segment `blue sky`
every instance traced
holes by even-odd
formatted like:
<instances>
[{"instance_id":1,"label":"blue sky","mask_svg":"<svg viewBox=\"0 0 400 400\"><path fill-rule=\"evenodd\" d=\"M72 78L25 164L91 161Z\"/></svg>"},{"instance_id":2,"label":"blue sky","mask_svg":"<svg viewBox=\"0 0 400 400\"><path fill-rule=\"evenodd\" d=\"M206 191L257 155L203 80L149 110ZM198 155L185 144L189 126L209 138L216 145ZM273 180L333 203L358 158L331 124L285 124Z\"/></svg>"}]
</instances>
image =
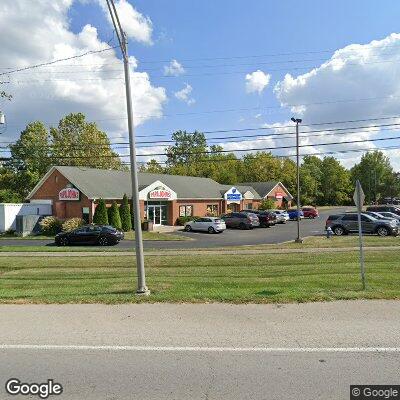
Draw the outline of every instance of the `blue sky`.
<instances>
[{"instance_id":1,"label":"blue sky","mask_svg":"<svg viewBox=\"0 0 400 400\"><path fill-rule=\"evenodd\" d=\"M137 134L144 137L163 133L167 139L173 131L180 129L205 131L223 129L252 128L277 124L277 132L286 133L284 129L293 114L301 116L305 124L368 118L383 118L399 114L400 104L400 35L392 35L399 30L400 3L394 0L372 1L359 0L311 1L220 0L216 1L158 0L116 0L117 6L130 3L121 17L129 34L129 52L139 62L133 73L133 88L137 114L147 112L158 116L138 125ZM10 76L5 88L14 94L13 102L0 102L10 121L2 139L14 140L27 122L37 119L53 123L68 112L82 111L109 133L112 138L126 138L122 66L112 54L104 54L107 62L100 58L81 59L71 66L64 64ZM92 49L103 48L110 39L117 43L103 6L103 0L68 0L33 2L6 0L0 6L0 44L3 50L3 68L21 67ZM259 70L270 82L258 91L246 91L246 75ZM373 122L367 124L370 131L347 136L342 140L378 138L393 135L395 130L373 132ZM288 139L242 143L238 135L238 142L227 145L227 149L291 143ZM178 76L165 76L164 67L175 59L186 71ZM341 157L348 167L358 159L358 154ZM191 89L185 97L177 98L176 94L189 85ZM329 139L306 139L305 144L319 144ZM389 153L399 169L400 163L395 150ZM367 145L370 147L400 143L392 141ZM308 106L294 109L281 104ZM139 21L137 30L131 28ZM118 118L123 124L117 126Z\"/></svg>"},{"instance_id":2,"label":"blue sky","mask_svg":"<svg viewBox=\"0 0 400 400\"><path fill-rule=\"evenodd\" d=\"M166 87L169 93L181 90L185 83L191 84L196 103L189 106L171 96L164 110L168 117L148 122L137 129L140 134L154 133L155 130L169 133L176 129L201 130L255 126L260 125L260 118L254 118L258 113L263 115L263 122L277 122L291 115L290 111L262 108L279 105L271 90L274 84L284 76L286 72L302 73L330 58L331 52L311 54L295 54L277 57L264 57L221 60L217 58L332 50L341 48L353 43L367 43L375 39L381 39L399 28L400 3L396 1L351 1L341 0L333 2L323 1L301 1L301 8L298 1L246 1L242 0L194 1L183 1L138 0L129 2L140 12L152 19L154 31L154 44L150 46L130 41L130 51L139 61L139 71L148 71L153 85ZM76 4L70 12L72 27L76 32L89 22L98 27L103 40L109 40L112 30L98 6ZM282 69L271 73L271 84L262 94L246 94L243 76L259 68L264 71ZM164 62L147 62L152 61L166 61L176 59L181 62L190 75L215 73L219 75L162 77ZM228 109L247 109L256 108L250 111L244 111L178 116L172 115L178 113L192 113ZM295 63L295 67L306 69L291 71L291 63L276 63L287 60L315 60ZM200 68L201 65L237 65L232 67ZM276 64L266 65L268 61Z\"/></svg>"}]
</instances>

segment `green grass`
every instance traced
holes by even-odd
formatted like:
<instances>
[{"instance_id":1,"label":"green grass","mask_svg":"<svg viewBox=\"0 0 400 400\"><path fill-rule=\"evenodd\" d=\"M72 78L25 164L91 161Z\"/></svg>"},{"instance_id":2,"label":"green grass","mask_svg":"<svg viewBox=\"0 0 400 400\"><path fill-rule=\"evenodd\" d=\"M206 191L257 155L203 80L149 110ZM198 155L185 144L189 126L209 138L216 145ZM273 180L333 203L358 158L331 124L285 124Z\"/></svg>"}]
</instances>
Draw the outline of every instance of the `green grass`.
<instances>
[{"instance_id":1,"label":"green grass","mask_svg":"<svg viewBox=\"0 0 400 400\"><path fill-rule=\"evenodd\" d=\"M134 296L136 277L134 256L96 257L55 257L50 258L0 257L0 303L117 303L140 302L209 302L256 303L326 301L341 299L400 299L400 250L383 252L372 251L366 252L367 291L361 290L357 252L335 253L232 255L150 256L146 258L147 283L152 292L151 296L146 298Z\"/></svg>"}]
</instances>

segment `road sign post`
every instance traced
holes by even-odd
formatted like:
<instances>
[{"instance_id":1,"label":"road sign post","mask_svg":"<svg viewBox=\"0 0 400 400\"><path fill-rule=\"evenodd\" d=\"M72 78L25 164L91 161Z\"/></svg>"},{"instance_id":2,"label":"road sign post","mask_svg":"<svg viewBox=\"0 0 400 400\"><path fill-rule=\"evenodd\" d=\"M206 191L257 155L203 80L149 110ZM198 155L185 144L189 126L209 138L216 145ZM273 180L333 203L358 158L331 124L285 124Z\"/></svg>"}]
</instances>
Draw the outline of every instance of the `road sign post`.
<instances>
[{"instance_id":1,"label":"road sign post","mask_svg":"<svg viewBox=\"0 0 400 400\"><path fill-rule=\"evenodd\" d=\"M356 188L354 194L353 199L357 207L358 215L358 226L359 236L360 258L360 264L361 278L363 290L367 289L366 288L366 280L365 275L364 258L363 243L362 230L362 226L361 215L362 209L365 199L365 195L362 188L361 184L358 179L356 183Z\"/></svg>"}]
</instances>

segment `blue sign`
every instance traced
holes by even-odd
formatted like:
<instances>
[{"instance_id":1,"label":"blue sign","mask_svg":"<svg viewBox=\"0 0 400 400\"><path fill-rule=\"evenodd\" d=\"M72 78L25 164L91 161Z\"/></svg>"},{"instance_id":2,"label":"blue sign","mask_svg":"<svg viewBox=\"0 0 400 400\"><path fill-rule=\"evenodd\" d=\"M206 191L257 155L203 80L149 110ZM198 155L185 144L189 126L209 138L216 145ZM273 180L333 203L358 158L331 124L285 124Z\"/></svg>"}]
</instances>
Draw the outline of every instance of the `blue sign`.
<instances>
[{"instance_id":1,"label":"blue sign","mask_svg":"<svg viewBox=\"0 0 400 400\"><path fill-rule=\"evenodd\" d=\"M227 200L230 201L240 201L242 197L241 194L242 193L230 193L232 194L227 194Z\"/></svg>"}]
</instances>

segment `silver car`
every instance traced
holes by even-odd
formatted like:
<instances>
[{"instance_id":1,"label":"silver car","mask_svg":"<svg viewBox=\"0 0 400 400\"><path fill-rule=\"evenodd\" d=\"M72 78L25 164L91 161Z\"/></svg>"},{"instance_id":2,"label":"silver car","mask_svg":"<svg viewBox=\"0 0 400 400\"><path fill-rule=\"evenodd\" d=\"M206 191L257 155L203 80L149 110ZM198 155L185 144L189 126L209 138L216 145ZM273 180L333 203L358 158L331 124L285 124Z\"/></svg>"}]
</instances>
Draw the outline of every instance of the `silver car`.
<instances>
[{"instance_id":1,"label":"silver car","mask_svg":"<svg viewBox=\"0 0 400 400\"><path fill-rule=\"evenodd\" d=\"M190 221L185 224L185 231L189 232L192 231L206 231L210 233L218 233L222 232L226 229L226 225L224 221L219 218L215 217L203 217L196 220Z\"/></svg>"},{"instance_id":2,"label":"silver car","mask_svg":"<svg viewBox=\"0 0 400 400\"><path fill-rule=\"evenodd\" d=\"M273 211L276 215L277 219L277 223L279 223L283 224L290 220L289 214L284 210L273 210Z\"/></svg>"}]
</instances>

